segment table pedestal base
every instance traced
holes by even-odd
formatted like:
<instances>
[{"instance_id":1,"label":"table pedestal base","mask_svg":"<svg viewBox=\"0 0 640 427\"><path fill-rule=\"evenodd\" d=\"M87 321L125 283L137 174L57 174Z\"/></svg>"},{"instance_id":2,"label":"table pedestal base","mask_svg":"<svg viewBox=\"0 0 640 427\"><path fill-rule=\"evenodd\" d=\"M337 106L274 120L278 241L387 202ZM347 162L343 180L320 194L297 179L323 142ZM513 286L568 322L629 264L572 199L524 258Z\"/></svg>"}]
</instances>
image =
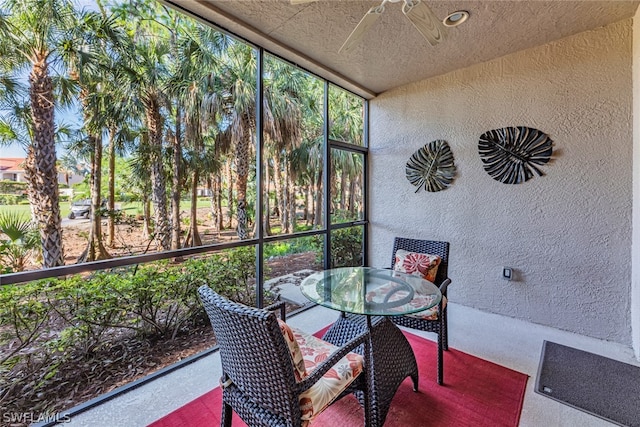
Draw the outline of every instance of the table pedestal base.
<instances>
[{"instance_id":1,"label":"table pedestal base","mask_svg":"<svg viewBox=\"0 0 640 427\"><path fill-rule=\"evenodd\" d=\"M372 427L383 426L393 397L397 389L408 375L412 378L415 392L418 388L418 371L416 359L411 346L398 327L387 318L382 316L370 317L343 313L325 334L323 339L337 346L342 346L356 335L369 329L369 340L367 344L359 347L357 351L365 356L365 365L368 382L370 413L370 422ZM359 399L363 404L364 398L359 395Z\"/></svg>"}]
</instances>

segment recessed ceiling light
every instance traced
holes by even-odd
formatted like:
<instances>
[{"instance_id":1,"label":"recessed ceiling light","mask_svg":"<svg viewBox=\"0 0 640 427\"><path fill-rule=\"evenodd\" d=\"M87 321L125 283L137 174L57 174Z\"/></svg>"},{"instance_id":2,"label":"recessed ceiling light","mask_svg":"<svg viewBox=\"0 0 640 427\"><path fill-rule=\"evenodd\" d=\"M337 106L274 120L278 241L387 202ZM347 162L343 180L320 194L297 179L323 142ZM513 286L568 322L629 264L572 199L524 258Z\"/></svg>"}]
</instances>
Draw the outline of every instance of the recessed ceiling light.
<instances>
[{"instance_id":1,"label":"recessed ceiling light","mask_svg":"<svg viewBox=\"0 0 640 427\"><path fill-rule=\"evenodd\" d=\"M459 25L466 21L469 17L469 12L465 11L455 11L447 16L443 21L443 24L448 27L454 27Z\"/></svg>"}]
</instances>

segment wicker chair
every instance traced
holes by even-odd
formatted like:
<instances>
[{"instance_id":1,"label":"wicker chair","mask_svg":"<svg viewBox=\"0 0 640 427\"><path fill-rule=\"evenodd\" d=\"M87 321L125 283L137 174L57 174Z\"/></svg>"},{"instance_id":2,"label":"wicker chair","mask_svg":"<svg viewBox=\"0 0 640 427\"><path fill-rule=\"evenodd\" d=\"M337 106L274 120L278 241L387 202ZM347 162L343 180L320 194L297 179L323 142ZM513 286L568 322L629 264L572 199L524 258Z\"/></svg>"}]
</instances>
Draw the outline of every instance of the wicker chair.
<instances>
[{"instance_id":1,"label":"wicker chair","mask_svg":"<svg viewBox=\"0 0 640 427\"><path fill-rule=\"evenodd\" d=\"M305 426L317 413L309 414L309 403L304 393L318 383L327 372L339 363L343 372L347 356L352 364L355 354L350 352L365 342L368 334L361 334L342 347L336 347L329 357L301 378L296 373L296 366L290 344L284 337L286 324L280 322L271 310L280 309L280 316L284 320L284 302L262 309L250 307L230 301L219 295L206 286L201 286L198 291L212 325L220 351L223 375L220 381L223 389L221 426L231 427L233 409L249 427L260 426L280 426L285 427ZM317 410L318 413L333 402L356 390L366 409L368 405L364 373L360 372L331 400L323 407ZM301 346L303 355L310 348ZM299 330L289 338L298 337ZM312 336L311 340L323 341Z\"/></svg>"},{"instance_id":2,"label":"wicker chair","mask_svg":"<svg viewBox=\"0 0 640 427\"><path fill-rule=\"evenodd\" d=\"M394 243L392 261L392 268L395 268L396 253L399 249L403 249L407 251L421 253L436 255L441 256L441 262L438 268L436 278L434 282L439 288L443 296L443 298L434 314L434 318L426 319L420 316L420 312L415 315L397 316L392 317L391 320L398 325L429 332L435 332L437 335L438 352L437 361L438 366L437 377L438 384L442 385L444 372L443 367L443 350L448 350L447 312L445 299L447 295L447 288L451 281L448 276L449 242L422 240L396 237Z\"/></svg>"}]
</instances>

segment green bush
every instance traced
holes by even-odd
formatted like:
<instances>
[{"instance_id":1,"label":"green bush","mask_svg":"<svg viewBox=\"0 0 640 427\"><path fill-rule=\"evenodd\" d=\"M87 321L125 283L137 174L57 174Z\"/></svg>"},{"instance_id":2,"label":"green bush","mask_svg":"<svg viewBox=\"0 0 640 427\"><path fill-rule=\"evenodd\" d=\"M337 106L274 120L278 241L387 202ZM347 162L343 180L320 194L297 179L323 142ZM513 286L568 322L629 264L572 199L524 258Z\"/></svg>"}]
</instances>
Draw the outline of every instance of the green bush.
<instances>
[{"instance_id":1,"label":"green bush","mask_svg":"<svg viewBox=\"0 0 640 427\"><path fill-rule=\"evenodd\" d=\"M22 351L42 339L49 331L49 315L51 311L51 307L44 297L44 287L38 282L19 286L8 286L0 287L0 350L0 371L4 371L18 362Z\"/></svg>"},{"instance_id":2,"label":"green bush","mask_svg":"<svg viewBox=\"0 0 640 427\"><path fill-rule=\"evenodd\" d=\"M363 252L362 229L361 227L350 227L336 230L332 232L331 239L331 268L339 267L361 266L363 261L362 256Z\"/></svg>"},{"instance_id":3,"label":"green bush","mask_svg":"<svg viewBox=\"0 0 640 427\"><path fill-rule=\"evenodd\" d=\"M205 258L194 258L175 265L165 261L147 265L97 273L87 277L78 276L0 287L0 400L12 406L18 402L36 402L38 390L64 381L60 371L69 371L68 364L79 358L90 361L99 354L110 354L109 349L118 345L118 341L132 336L149 343L159 339L172 339L191 325L206 322L206 316L197 294L197 287L206 284L231 299L248 304L255 304L255 251L253 247L242 247L214 254ZM99 370L104 362L96 358L95 367Z\"/></svg>"},{"instance_id":4,"label":"green bush","mask_svg":"<svg viewBox=\"0 0 640 427\"><path fill-rule=\"evenodd\" d=\"M0 193L4 193L11 194L20 195L25 193L28 185L26 182L22 182L9 180L0 180Z\"/></svg>"},{"instance_id":5,"label":"green bush","mask_svg":"<svg viewBox=\"0 0 640 427\"><path fill-rule=\"evenodd\" d=\"M24 201L26 201L26 196L22 195L14 194L0 194L0 205L16 205Z\"/></svg>"},{"instance_id":6,"label":"green bush","mask_svg":"<svg viewBox=\"0 0 640 427\"><path fill-rule=\"evenodd\" d=\"M38 231L32 224L28 216L12 210L0 212L0 261L5 266L0 269L7 270L15 272L23 270L28 257L32 255L37 249L40 243L40 237Z\"/></svg>"},{"instance_id":7,"label":"green bush","mask_svg":"<svg viewBox=\"0 0 640 427\"><path fill-rule=\"evenodd\" d=\"M363 264L362 231L362 227L349 227L339 229L332 231L331 238L331 268L343 267L360 266ZM318 263L322 262L323 255L322 250L324 245L322 235L313 236L313 245L316 249L316 259Z\"/></svg>"},{"instance_id":8,"label":"green bush","mask_svg":"<svg viewBox=\"0 0 640 427\"><path fill-rule=\"evenodd\" d=\"M286 241L275 242L264 246L264 257L268 259L269 258L279 256L283 256L313 251L317 250L317 245L314 240L315 236L313 237L299 238Z\"/></svg>"}]
</instances>

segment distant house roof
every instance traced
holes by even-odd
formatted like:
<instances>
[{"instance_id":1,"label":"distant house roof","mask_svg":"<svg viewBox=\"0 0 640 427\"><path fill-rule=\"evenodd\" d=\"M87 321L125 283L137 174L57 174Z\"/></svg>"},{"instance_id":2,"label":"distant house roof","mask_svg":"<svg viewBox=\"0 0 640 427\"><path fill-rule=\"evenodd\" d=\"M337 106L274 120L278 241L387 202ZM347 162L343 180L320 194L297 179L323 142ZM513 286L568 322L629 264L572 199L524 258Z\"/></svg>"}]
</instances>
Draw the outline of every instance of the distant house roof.
<instances>
[{"instance_id":1,"label":"distant house roof","mask_svg":"<svg viewBox=\"0 0 640 427\"><path fill-rule=\"evenodd\" d=\"M24 168L22 166L26 158L0 158L0 171L23 172L24 172Z\"/></svg>"}]
</instances>

